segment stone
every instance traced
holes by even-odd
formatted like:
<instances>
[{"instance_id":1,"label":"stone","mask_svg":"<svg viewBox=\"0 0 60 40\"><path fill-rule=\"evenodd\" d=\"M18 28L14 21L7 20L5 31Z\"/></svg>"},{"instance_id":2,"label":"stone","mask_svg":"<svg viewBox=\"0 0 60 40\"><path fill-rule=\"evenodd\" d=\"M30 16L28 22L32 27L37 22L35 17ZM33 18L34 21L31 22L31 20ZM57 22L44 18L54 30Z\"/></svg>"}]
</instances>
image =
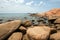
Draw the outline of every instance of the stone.
<instances>
[{"instance_id":1,"label":"stone","mask_svg":"<svg viewBox=\"0 0 60 40\"><path fill-rule=\"evenodd\" d=\"M47 40L50 34L50 28L45 26L42 27L38 26L34 26L33 28L29 28L27 31L27 35L28 35L30 40Z\"/></svg>"},{"instance_id":2,"label":"stone","mask_svg":"<svg viewBox=\"0 0 60 40\"><path fill-rule=\"evenodd\" d=\"M23 26L21 26L20 25L19 30L23 30L21 31L26 30L28 29Z\"/></svg>"},{"instance_id":3,"label":"stone","mask_svg":"<svg viewBox=\"0 0 60 40\"><path fill-rule=\"evenodd\" d=\"M22 24L26 27L28 27L32 25L31 21L27 20L25 20Z\"/></svg>"},{"instance_id":4,"label":"stone","mask_svg":"<svg viewBox=\"0 0 60 40\"><path fill-rule=\"evenodd\" d=\"M15 20L13 21L0 24L0 40L4 40L6 38L12 33L20 26L21 22L21 20Z\"/></svg>"},{"instance_id":5,"label":"stone","mask_svg":"<svg viewBox=\"0 0 60 40\"><path fill-rule=\"evenodd\" d=\"M57 30L60 30L60 24L56 24L55 26Z\"/></svg>"},{"instance_id":6,"label":"stone","mask_svg":"<svg viewBox=\"0 0 60 40\"><path fill-rule=\"evenodd\" d=\"M20 26L19 29L23 34L26 34L27 27L26 29L24 26Z\"/></svg>"},{"instance_id":7,"label":"stone","mask_svg":"<svg viewBox=\"0 0 60 40\"><path fill-rule=\"evenodd\" d=\"M43 13L43 15L41 15L41 13L38 14L36 14L40 16L41 15L42 16L44 17L46 16L48 18L48 20L52 20L52 19L55 19L59 17L60 18L60 8L55 8ZM39 15L40 14L40 15Z\"/></svg>"},{"instance_id":8,"label":"stone","mask_svg":"<svg viewBox=\"0 0 60 40\"><path fill-rule=\"evenodd\" d=\"M56 33L57 33L57 29L55 28L50 28L51 32L50 31L50 35Z\"/></svg>"},{"instance_id":9,"label":"stone","mask_svg":"<svg viewBox=\"0 0 60 40\"><path fill-rule=\"evenodd\" d=\"M20 32L16 32L12 34L8 39L9 40L21 40L22 38L22 33Z\"/></svg>"},{"instance_id":10,"label":"stone","mask_svg":"<svg viewBox=\"0 0 60 40\"><path fill-rule=\"evenodd\" d=\"M53 34L50 36L50 40L60 40L60 32L56 32L58 33Z\"/></svg>"},{"instance_id":11,"label":"stone","mask_svg":"<svg viewBox=\"0 0 60 40\"><path fill-rule=\"evenodd\" d=\"M29 40L28 35L26 33L23 37L23 40Z\"/></svg>"},{"instance_id":12,"label":"stone","mask_svg":"<svg viewBox=\"0 0 60 40\"><path fill-rule=\"evenodd\" d=\"M58 23L59 25L60 21L60 18L57 18L54 23Z\"/></svg>"}]
</instances>

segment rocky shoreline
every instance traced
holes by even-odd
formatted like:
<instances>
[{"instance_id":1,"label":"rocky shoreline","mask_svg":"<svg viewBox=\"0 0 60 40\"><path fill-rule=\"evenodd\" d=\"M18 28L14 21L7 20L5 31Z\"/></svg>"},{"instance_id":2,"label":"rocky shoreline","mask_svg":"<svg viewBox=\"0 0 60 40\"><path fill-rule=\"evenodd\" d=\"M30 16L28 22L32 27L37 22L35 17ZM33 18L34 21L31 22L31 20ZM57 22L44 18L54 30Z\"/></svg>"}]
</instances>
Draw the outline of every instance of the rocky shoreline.
<instances>
[{"instance_id":1,"label":"rocky shoreline","mask_svg":"<svg viewBox=\"0 0 60 40\"><path fill-rule=\"evenodd\" d=\"M22 20L8 20L7 22L3 23L0 24L0 40L60 40L60 18L59 17L60 17L60 9L54 9L54 10L50 10L50 11L48 11L48 12L43 14L42 16L41 14L38 15L38 14L32 14L30 16L32 16L35 17L37 20L28 20L27 18L26 20L23 21ZM55 16L53 16L54 14ZM48 13L48 14L47 13ZM53 17L52 17L53 16Z\"/></svg>"}]
</instances>

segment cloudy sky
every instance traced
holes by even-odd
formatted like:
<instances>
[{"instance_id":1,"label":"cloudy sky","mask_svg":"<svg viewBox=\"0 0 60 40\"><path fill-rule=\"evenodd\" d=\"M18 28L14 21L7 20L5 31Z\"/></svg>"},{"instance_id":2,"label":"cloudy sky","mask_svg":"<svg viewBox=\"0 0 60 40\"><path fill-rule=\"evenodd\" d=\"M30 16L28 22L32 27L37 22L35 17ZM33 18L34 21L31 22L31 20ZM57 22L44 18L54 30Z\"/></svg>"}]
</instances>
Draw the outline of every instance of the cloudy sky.
<instances>
[{"instance_id":1,"label":"cloudy sky","mask_svg":"<svg viewBox=\"0 0 60 40\"><path fill-rule=\"evenodd\" d=\"M53 8L60 8L60 0L0 0L0 13L30 13L43 12L49 10Z\"/></svg>"}]
</instances>

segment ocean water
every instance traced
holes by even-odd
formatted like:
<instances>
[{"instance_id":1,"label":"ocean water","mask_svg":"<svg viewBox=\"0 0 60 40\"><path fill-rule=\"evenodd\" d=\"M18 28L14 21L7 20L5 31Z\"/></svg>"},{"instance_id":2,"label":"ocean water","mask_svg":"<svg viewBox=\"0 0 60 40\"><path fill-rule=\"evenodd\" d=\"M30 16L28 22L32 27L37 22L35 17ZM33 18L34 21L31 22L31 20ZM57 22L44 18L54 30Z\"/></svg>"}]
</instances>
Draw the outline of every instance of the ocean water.
<instances>
[{"instance_id":1,"label":"ocean water","mask_svg":"<svg viewBox=\"0 0 60 40\"><path fill-rule=\"evenodd\" d=\"M0 19L6 20L11 19L17 19L24 20L24 16L25 17L30 20L33 19L35 19L29 16L31 14L27 13L0 13Z\"/></svg>"},{"instance_id":2,"label":"ocean water","mask_svg":"<svg viewBox=\"0 0 60 40\"><path fill-rule=\"evenodd\" d=\"M34 17L28 16L31 14L27 13L0 13L0 20L3 19L3 21L0 21L0 23L3 23L9 20L14 20L18 19L24 21L26 19L31 20L35 20L35 22L33 23L38 24L37 20L40 20ZM45 21L47 25L48 24L48 20L44 20L44 23ZM24 19L24 17L25 17L25 18ZM41 18L40 17L40 19L41 19Z\"/></svg>"}]
</instances>

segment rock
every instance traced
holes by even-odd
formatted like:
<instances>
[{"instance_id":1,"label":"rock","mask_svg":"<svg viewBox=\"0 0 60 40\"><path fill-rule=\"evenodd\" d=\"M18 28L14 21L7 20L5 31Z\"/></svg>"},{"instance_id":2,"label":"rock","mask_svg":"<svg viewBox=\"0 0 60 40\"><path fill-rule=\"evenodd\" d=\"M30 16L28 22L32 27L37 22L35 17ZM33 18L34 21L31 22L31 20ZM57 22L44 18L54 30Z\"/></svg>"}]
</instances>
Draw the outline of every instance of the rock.
<instances>
[{"instance_id":1,"label":"rock","mask_svg":"<svg viewBox=\"0 0 60 40\"><path fill-rule=\"evenodd\" d=\"M48 11L43 13L43 15L40 14L42 13L36 14L39 16L47 17L49 21L50 20L55 19L59 17L60 17L60 8L56 8L52 9Z\"/></svg>"},{"instance_id":2,"label":"rock","mask_svg":"<svg viewBox=\"0 0 60 40\"><path fill-rule=\"evenodd\" d=\"M49 33L52 34L57 33L57 29L55 28L50 28L51 32Z\"/></svg>"},{"instance_id":3,"label":"rock","mask_svg":"<svg viewBox=\"0 0 60 40\"><path fill-rule=\"evenodd\" d=\"M26 30L28 29L23 26L22 26L18 28L20 29L19 30L24 34L26 34Z\"/></svg>"},{"instance_id":4,"label":"rock","mask_svg":"<svg viewBox=\"0 0 60 40\"><path fill-rule=\"evenodd\" d=\"M50 32L50 28L45 26L41 27L37 26L32 27L34 28L29 28L27 31L27 35L29 36L30 40L47 40L49 36Z\"/></svg>"},{"instance_id":5,"label":"rock","mask_svg":"<svg viewBox=\"0 0 60 40\"><path fill-rule=\"evenodd\" d=\"M26 27L28 27L32 25L31 21L27 20L25 20L22 24Z\"/></svg>"},{"instance_id":6,"label":"rock","mask_svg":"<svg viewBox=\"0 0 60 40\"><path fill-rule=\"evenodd\" d=\"M56 28L58 29L56 30L60 30L60 26Z\"/></svg>"},{"instance_id":7,"label":"rock","mask_svg":"<svg viewBox=\"0 0 60 40\"><path fill-rule=\"evenodd\" d=\"M19 30L23 30L21 31L26 30L27 30L24 26L20 26L19 29Z\"/></svg>"},{"instance_id":8,"label":"rock","mask_svg":"<svg viewBox=\"0 0 60 40\"><path fill-rule=\"evenodd\" d=\"M0 40L4 40L6 38L13 32L20 26L21 22L20 20L15 20L13 21L0 24Z\"/></svg>"},{"instance_id":9,"label":"rock","mask_svg":"<svg viewBox=\"0 0 60 40\"><path fill-rule=\"evenodd\" d=\"M53 34L50 36L50 40L60 40L60 32L56 32L58 33Z\"/></svg>"},{"instance_id":10,"label":"rock","mask_svg":"<svg viewBox=\"0 0 60 40\"><path fill-rule=\"evenodd\" d=\"M20 32L16 32L12 34L8 39L9 40L21 40L22 38L22 33Z\"/></svg>"},{"instance_id":11,"label":"rock","mask_svg":"<svg viewBox=\"0 0 60 40\"><path fill-rule=\"evenodd\" d=\"M46 13L45 15L47 16L49 20L54 19L55 19L60 16L60 8L56 8L54 9L53 9L47 12Z\"/></svg>"},{"instance_id":12,"label":"rock","mask_svg":"<svg viewBox=\"0 0 60 40\"><path fill-rule=\"evenodd\" d=\"M57 18L54 23L58 23L59 25L60 21L60 18Z\"/></svg>"},{"instance_id":13,"label":"rock","mask_svg":"<svg viewBox=\"0 0 60 40\"><path fill-rule=\"evenodd\" d=\"M23 40L29 40L28 35L26 33L23 37Z\"/></svg>"},{"instance_id":14,"label":"rock","mask_svg":"<svg viewBox=\"0 0 60 40\"><path fill-rule=\"evenodd\" d=\"M55 27L58 29L56 30L60 30L60 24L56 24Z\"/></svg>"}]
</instances>

